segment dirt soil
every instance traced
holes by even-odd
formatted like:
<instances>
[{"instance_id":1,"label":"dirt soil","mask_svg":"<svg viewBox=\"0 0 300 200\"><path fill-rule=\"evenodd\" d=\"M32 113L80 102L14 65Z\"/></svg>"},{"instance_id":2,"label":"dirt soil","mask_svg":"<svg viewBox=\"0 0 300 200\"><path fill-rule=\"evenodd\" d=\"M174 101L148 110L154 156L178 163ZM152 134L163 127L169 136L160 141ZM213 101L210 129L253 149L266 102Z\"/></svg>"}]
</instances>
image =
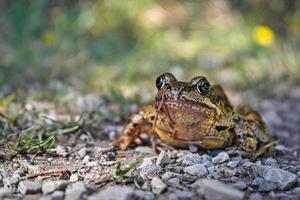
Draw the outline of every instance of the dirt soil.
<instances>
[{"instance_id":1,"label":"dirt soil","mask_svg":"<svg viewBox=\"0 0 300 200\"><path fill-rule=\"evenodd\" d=\"M89 95L82 97L76 97L76 101L68 102L69 109L73 114L75 119L79 119L83 110L89 115L80 130L74 133L57 136L58 145L41 154L34 154L14 155L11 159L3 157L0 163L0 199L156 199L217 199L219 194L223 199L300 199L300 87L293 86L288 92L282 92L285 88L280 88L273 93L262 97L258 95L252 98L244 100L249 94L238 94L237 102L248 102L259 109L272 134L278 141L276 148L277 155L273 158L269 157L260 158L254 161L237 157L228 157L227 153L220 150L210 151L203 151L192 146L189 150L181 149L173 149L156 153L148 146L132 147L125 151L110 148L109 143L117 137L128 114L137 110L138 106L134 104L129 105L125 108L109 103L103 103L102 99ZM29 102L26 106L29 111L42 112L58 120L70 119L64 108L55 107L44 102ZM138 165L123 176L116 176L116 163L121 162L121 169L125 169L127 165L136 160L141 161ZM51 120L44 118L40 115L31 115L32 121L41 120L43 124L52 124ZM89 112L96 107L98 115ZM9 151L0 150L8 155ZM50 182L56 186L49 186Z\"/></svg>"}]
</instances>

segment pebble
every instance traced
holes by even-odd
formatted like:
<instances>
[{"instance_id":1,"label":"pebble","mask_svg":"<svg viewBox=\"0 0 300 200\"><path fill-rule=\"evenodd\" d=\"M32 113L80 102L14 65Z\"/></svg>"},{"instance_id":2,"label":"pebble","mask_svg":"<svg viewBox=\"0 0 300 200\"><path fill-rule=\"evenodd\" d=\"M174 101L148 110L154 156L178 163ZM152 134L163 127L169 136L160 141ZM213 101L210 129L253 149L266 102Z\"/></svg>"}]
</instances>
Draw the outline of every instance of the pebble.
<instances>
[{"instance_id":1,"label":"pebble","mask_svg":"<svg viewBox=\"0 0 300 200\"><path fill-rule=\"evenodd\" d=\"M111 186L107 188L95 194L94 194L87 198L89 200L97 200L99 199L104 200L127 200L132 199L134 193L134 189L132 187L126 186Z\"/></svg>"},{"instance_id":2,"label":"pebble","mask_svg":"<svg viewBox=\"0 0 300 200\"><path fill-rule=\"evenodd\" d=\"M156 161L156 165L162 165L169 164L173 163L173 159L172 161L169 156L165 151L161 151Z\"/></svg>"},{"instance_id":3,"label":"pebble","mask_svg":"<svg viewBox=\"0 0 300 200\"><path fill-rule=\"evenodd\" d=\"M85 147L81 148L78 152L78 154L81 159L85 157L87 152L87 148Z\"/></svg>"},{"instance_id":4,"label":"pebble","mask_svg":"<svg viewBox=\"0 0 300 200\"><path fill-rule=\"evenodd\" d=\"M222 172L221 174L222 171L220 167L216 166L212 166L212 167L207 168L209 174L210 174L216 179L218 179L222 177Z\"/></svg>"},{"instance_id":5,"label":"pebble","mask_svg":"<svg viewBox=\"0 0 300 200\"><path fill-rule=\"evenodd\" d=\"M170 185L179 186L180 184L180 179L176 177L174 178L172 178L168 180L168 183L172 184Z\"/></svg>"},{"instance_id":6,"label":"pebble","mask_svg":"<svg viewBox=\"0 0 300 200\"><path fill-rule=\"evenodd\" d=\"M193 153L199 152L198 151L198 146L194 145L189 145L189 151Z\"/></svg>"},{"instance_id":7,"label":"pebble","mask_svg":"<svg viewBox=\"0 0 300 200\"><path fill-rule=\"evenodd\" d=\"M9 189L11 191L15 192L17 185L21 179L21 178L19 174L13 174L13 176L11 177L7 177L3 179L3 183L5 188Z\"/></svg>"},{"instance_id":8,"label":"pebble","mask_svg":"<svg viewBox=\"0 0 300 200\"><path fill-rule=\"evenodd\" d=\"M57 145L56 150L56 154L62 156L66 156L67 154L66 148L60 145Z\"/></svg>"},{"instance_id":9,"label":"pebble","mask_svg":"<svg viewBox=\"0 0 300 200\"><path fill-rule=\"evenodd\" d=\"M78 174L72 174L70 177L69 181L72 183L77 182L79 179Z\"/></svg>"},{"instance_id":10,"label":"pebble","mask_svg":"<svg viewBox=\"0 0 300 200\"><path fill-rule=\"evenodd\" d=\"M249 198L249 200L263 200L264 199L262 195L259 193L252 193Z\"/></svg>"},{"instance_id":11,"label":"pebble","mask_svg":"<svg viewBox=\"0 0 300 200\"><path fill-rule=\"evenodd\" d=\"M82 182L77 182L75 183L69 184L67 188L66 187L65 196L65 200L79 200L83 198L83 194L87 192L87 189L84 183Z\"/></svg>"},{"instance_id":12,"label":"pebble","mask_svg":"<svg viewBox=\"0 0 300 200\"><path fill-rule=\"evenodd\" d=\"M186 173L197 176L197 177L201 177L205 176L208 172L206 168L203 164L194 164L196 165L189 166L184 168L183 171Z\"/></svg>"},{"instance_id":13,"label":"pebble","mask_svg":"<svg viewBox=\"0 0 300 200\"><path fill-rule=\"evenodd\" d=\"M276 190L277 187L275 183L271 182L269 182L260 177L257 177L252 181L251 186L256 190L262 192L266 192Z\"/></svg>"},{"instance_id":14,"label":"pebble","mask_svg":"<svg viewBox=\"0 0 300 200\"><path fill-rule=\"evenodd\" d=\"M68 183L68 182L64 180L61 180L57 181L53 181L45 182L42 186L42 191L44 194L48 194L53 192L57 190L63 190L67 187Z\"/></svg>"},{"instance_id":15,"label":"pebble","mask_svg":"<svg viewBox=\"0 0 300 200\"><path fill-rule=\"evenodd\" d=\"M277 188L280 190L286 190L290 188L291 188L291 186L295 184L297 180L297 175L285 170L278 168L269 166L261 165L257 166L257 165L252 169L257 172L259 176L263 177L266 181L271 182L277 185Z\"/></svg>"},{"instance_id":16,"label":"pebble","mask_svg":"<svg viewBox=\"0 0 300 200\"><path fill-rule=\"evenodd\" d=\"M91 156L88 155L84 156L84 157L82 161L83 164L85 164L89 163L91 158L89 157Z\"/></svg>"},{"instance_id":17,"label":"pebble","mask_svg":"<svg viewBox=\"0 0 300 200\"><path fill-rule=\"evenodd\" d=\"M192 166L190 165L200 164L202 161L202 157L198 154L189 154L183 157L182 158L182 164L186 166Z\"/></svg>"},{"instance_id":18,"label":"pebble","mask_svg":"<svg viewBox=\"0 0 300 200\"><path fill-rule=\"evenodd\" d=\"M142 168L141 171L141 175L144 176L148 177L149 178L159 175L162 171L162 169L159 165L151 164L153 165L148 165Z\"/></svg>"},{"instance_id":19,"label":"pebble","mask_svg":"<svg viewBox=\"0 0 300 200\"><path fill-rule=\"evenodd\" d=\"M277 153L283 155L287 153L288 153L289 149L285 146L281 144L277 144L275 147L276 154Z\"/></svg>"},{"instance_id":20,"label":"pebble","mask_svg":"<svg viewBox=\"0 0 300 200\"><path fill-rule=\"evenodd\" d=\"M166 191L167 189L167 185L158 177L153 177L153 179L151 181L152 192L156 194L160 194Z\"/></svg>"},{"instance_id":21,"label":"pebble","mask_svg":"<svg viewBox=\"0 0 300 200\"><path fill-rule=\"evenodd\" d=\"M218 155L213 158L212 157L212 162L215 164L220 164L226 162L230 160L230 158L227 152L220 152Z\"/></svg>"},{"instance_id":22,"label":"pebble","mask_svg":"<svg viewBox=\"0 0 300 200\"><path fill-rule=\"evenodd\" d=\"M264 163L266 165L270 165L277 166L278 163L277 160L271 157L270 157L266 159Z\"/></svg>"},{"instance_id":23,"label":"pebble","mask_svg":"<svg viewBox=\"0 0 300 200\"><path fill-rule=\"evenodd\" d=\"M3 199L10 196L12 194L8 189L4 188L0 188L0 199Z\"/></svg>"},{"instance_id":24,"label":"pebble","mask_svg":"<svg viewBox=\"0 0 300 200\"><path fill-rule=\"evenodd\" d=\"M231 177L235 175L236 173L236 171L231 169L224 169L223 173L224 171L224 176L227 177Z\"/></svg>"},{"instance_id":25,"label":"pebble","mask_svg":"<svg viewBox=\"0 0 300 200\"><path fill-rule=\"evenodd\" d=\"M200 187L196 191L203 195L205 199L224 200L236 200L243 199L244 197L244 193L230 186L224 184L219 181L215 180L205 179L200 179L198 184Z\"/></svg>"},{"instance_id":26,"label":"pebble","mask_svg":"<svg viewBox=\"0 0 300 200\"><path fill-rule=\"evenodd\" d=\"M27 181L21 181L18 188L21 194L34 194L40 192L41 188L41 184L37 182Z\"/></svg>"},{"instance_id":27,"label":"pebble","mask_svg":"<svg viewBox=\"0 0 300 200\"><path fill-rule=\"evenodd\" d=\"M182 175L174 172L172 172L168 171L164 173L161 177L163 181L167 181L172 178L176 178L181 176Z\"/></svg>"},{"instance_id":28,"label":"pebble","mask_svg":"<svg viewBox=\"0 0 300 200\"><path fill-rule=\"evenodd\" d=\"M153 154L153 150L149 147L147 146L139 146L135 148L135 151L142 154Z\"/></svg>"},{"instance_id":29,"label":"pebble","mask_svg":"<svg viewBox=\"0 0 300 200\"><path fill-rule=\"evenodd\" d=\"M238 167L239 163L239 161L237 161L231 160L233 161L229 161L227 164L227 165L230 169L234 169L234 168Z\"/></svg>"},{"instance_id":30,"label":"pebble","mask_svg":"<svg viewBox=\"0 0 300 200\"><path fill-rule=\"evenodd\" d=\"M183 191L177 190L169 194L167 199L172 200L183 200L198 199L195 197L195 193L194 193L190 191Z\"/></svg>"},{"instance_id":31,"label":"pebble","mask_svg":"<svg viewBox=\"0 0 300 200\"><path fill-rule=\"evenodd\" d=\"M132 200L133 199L142 200L154 200L156 199L154 194L151 192L149 192L141 190L135 190L133 196Z\"/></svg>"},{"instance_id":32,"label":"pebble","mask_svg":"<svg viewBox=\"0 0 300 200\"><path fill-rule=\"evenodd\" d=\"M46 196L41 197L39 200L64 200L64 197L65 195L63 191L55 191L51 194Z\"/></svg>"},{"instance_id":33,"label":"pebble","mask_svg":"<svg viewBox=\"0 0 300 200\"><path fill-rule=\"evenodd\" d=\"M236 183L232 184L232 186L240 190L245 190L247 188L247 184L242 181L237 181Z\"/></svg>"}]
</instances>

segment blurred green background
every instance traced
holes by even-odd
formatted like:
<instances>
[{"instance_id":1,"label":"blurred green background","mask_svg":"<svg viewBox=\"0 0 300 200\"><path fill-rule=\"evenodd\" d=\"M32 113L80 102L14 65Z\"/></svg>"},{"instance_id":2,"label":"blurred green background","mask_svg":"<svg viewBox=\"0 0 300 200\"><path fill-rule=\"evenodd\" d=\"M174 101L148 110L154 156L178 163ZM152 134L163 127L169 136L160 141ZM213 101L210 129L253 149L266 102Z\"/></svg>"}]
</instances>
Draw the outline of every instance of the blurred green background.
<instances>
[{"instance_id":1,"label":"blurred green background","mask_svg":"<svg viewBox=\"0 0 300 200\"><path fill-rule=\"evenodd\" d=\"M254 0L212 0L208 1L186 0L127 0L100 0L96 1L80 0L0 0L0 87L4 96L13 93L28 95L46 95L54 91L54 95L60 95L70 87L79 91L93 93L97 95L114 95L124 97L129 100L138 99L145 101L152 99L155 92L154 79L163 72L168 71L173 73L180 79L187 80L197 75L205 75L212 81L236 90L257 87L275 82L282 84L298 84L300 79L300 2L281 0L272 1Z\"/></svg>"}]
</instances>

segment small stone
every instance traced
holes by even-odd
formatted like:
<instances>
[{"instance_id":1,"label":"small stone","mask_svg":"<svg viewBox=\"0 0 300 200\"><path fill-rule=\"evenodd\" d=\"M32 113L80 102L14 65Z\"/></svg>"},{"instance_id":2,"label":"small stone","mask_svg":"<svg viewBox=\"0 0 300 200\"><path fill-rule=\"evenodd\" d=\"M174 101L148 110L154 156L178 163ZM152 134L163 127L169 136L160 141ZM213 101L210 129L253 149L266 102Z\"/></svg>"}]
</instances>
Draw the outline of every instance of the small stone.
<instances>
[{"instance_id":1,"label":"small stone","mask_svg":"<svg viewBox=\"0 0 300 200\"><path fill-rule=\"evenodd\" d=\"M293 194L300 195L300 187L297 187L295 188L290 192Z\"/></svg>"},{"instance_id":2,"label":"small stone","mask_svg":"<svg viewBox=\"0 0 300 200\"><path fill-rule=\"evenodd\" d=\"M175 191L170 194L169 195L167 199L172 200L187 200L194 199L195 195L195 193L188 191L183 191L177 190ZM197 199L196 197L195 199Z\"/></svg>"},{"instance_id":3,"label":"small stone","mask_svg":"<svg viewBox=\"0 0 300 200\"><path fill-rule=\"evenodd\" d=\"M137 169L141 169L149 165L153 165L153 161L155 158L156 157L151 158L153 157L148 158L150 157L146 157L143 159L143 163L142 161L141 165L138 166Z\"/></svg>"},{"instance_id":4,"label":"small stone","mask_svg":"<svg viewBox=\"0 0 300 200\"><path fill-rule=\"evenodd\" d=\"M222 177L222 172L221 174L222 170L220 167L216 166L212 166L212 167L207 168L209 174L210 174L216 179L218 179Z\"/></svg>"},{"instance_id":5,"label":"small stone","mask_svg":"<svg viewBox=\"0 0 300 200\"><path fill-rule=\"evenodd\" d=\"M289 149L285 146L281 144L277 144L275 147L275 151L279 154L283 155L287 153L288 153Z\"/></svg>"},{"instance_id":6,"label":"small stone","mask_svg":"<svg viewBox=\"0 0 300 200\"><path fill-rule=\"evenodd\" d=\"M254 163L247 160L248 161L243 162L242 167L245 168L249 168L253 166L254 164Z\"/></svg>"},{"instance_id":7,"label":"small stone","mask_svg":"<svg viewBox=\"0 0 300 200\"><path fill-rule=\"evenodd\" d=\"M259 193L252 193L249 198L249 200L263 200L264 199L262 195Z\"/></svg>"},{"instance_id":8,"label":"small stone","mask_svg":"<svg viewBox=\"0 0 300 200\"><path fill-rule=\"evenodd\" d=\"M216 180L205 179L201 179L199 184L200 188L197 191L205 197L205 199L224 200L230 200L234 199L236 200L243 199L244 197L244 193L234 188L224 184Z\"/></svg>"},{"instance_id":9,"label":"small stone","mask_svg":"<svg viewBox=\"0 0 300 200\"><path fill-rule=\"evenodd\" d=\"M202 159L200 155L198 154L189 154L185 156L182 159L182 164L186 166L189 166L201 163L202 161Z\"/></svg>"},{"instance_id":10,"label":"small stone","mask_svg":"<svg viewBox=\"0 0 300 200\"><path fill-rule=\"evenodd\" d=\"M77 174L72 174L70 177L69 181L72 183L76 182L80 179L79 178Z\"/></svg>"},{"instance_id":11,"label":"small stone","mask_svg":"<svg viewBox=\"0 0 300 200\"><path fill-rule=\"evenodd\" d=\"M94 167L99 165L97 161L92 161L85 164L87 165L85 166L90 167Z\"/></svg>"},{"instance_id":12,"label":"small stone","mask_svg":"<svg viewBox=\"0 0 300 200\"><path fill-rule=\"evenodd\" d=\"M128 186L111 186L98 193L94 194L86 199L91 200L99 200L97 199L106 200L126 200L133 199L134 189Z\"/></svg>"},{"instance_id":13,"label":"small stone","mask_svg":"<svg viewBox=\"0 0 300 200\"><path fill-rule=\"evenodd\" d=\"M242 181L238 181L232 185L234 187L240 190L245 190L247 188L247 184Z\"/></svg>"},{"instance_id":14,"label":"small stone","mask_svg":"<svg viewBox=\"0 0 300 200\"><path fill-rule=\"evenodd\" d=\"M251 186L258 191L262 192L266 192L276 190L277 186L273 182L269 182L263 179L264 178L257 177L252 181Z\"/></svg>"},{"instance_id":15,"label":"small stone","mask_svg":"<svg viewBox=\"0 0 300 200\"><path fill-rule=\"evenodd\" d=\"M153 154L153 150L149 147L147 146L139 146L135 148L135 151L142 154Z\"/></svg>"},{"instance_id":16,"label":"small stone","mask_svg":"<svg viewBox=\"0 0 300 200\"><path fill-rule=\"evenodd\" d=\"M229 169L224 169L224 171L223 172L225 177L231 177L235 175L236 174L235 170Z\"/></svg>"},{"instance_id":17,"label":"small stone","mask_svg":"<svg viewBox=\"0 0 300 200\"><path fill-rule=\"evenodd\" d=\"M143 175L149 178L159 175L161 173L162 169L159 165L157 165L151 164L153 165L148 165L142 168L141 171L141 175Z\"/></svg>"},{"instance_id":18,"label":"small stone","mask_svg":"<svg viewBox=\"0 0 300 200\"><path fill-rule=\"evenodd\" d=\"M266 181L271 182L277 185L277 188L281 190L286 190L296 183L297 179L297 175L285 170L279 168L268 166L263 165L257 166L258 165L254 166L255 171L257 172L259 176L263 177Z\"/></svg>"},{"instance_id":19,"label":"small stone","mask_svg":"<svg viewBox=\"0 0 300 200\"><path fill-rule=\"evenodd\" d=\"M138 199L145 200L155 200L155 195L151 192L149 192L141 190L135 190L133 196L132 200L133 199L137 199L138 200Z\"/></svg>"},{"instance_id":20,"label":"small stone","mask_svg":"<svg viewBox=\"0 0 300 200\"><path fill-rule=\"evenodd\" d=\"M21 181L19 184L19 189L20 193L25 194L35 194L39 192L40 192L41 188L41 184L37 182L27 181Z\"/></svg>"},{"instance_id":21,"label":"small stone","mask_svg":"<svg viewBox=\"0 0 300 200\"><path fill-rule=\"evenodd\" d=\"M56 150L56 154L62 156L66 156L67 154L66 148L60 145L57 145Z\"/></svg>"},{"instance_id":22,"label":"small stone","mask_svg":"<svg viewBox=\"0 0 300 200\"><path fill-rule=\"evenodd\" d=\"M220 152L218 155L213 158L212 157L212 162L216 164L220 164L226 162L230 160L230 158L227 152Z\"/></svg>"},{"instance_id":23,"label":"small stone","mask_svg":"<svg viewBox=\"0 0 300 200\"><path fill-rule=\"evenodd\" d=\"M278 164L277 160L271 157L270 157L266 159L264 163L266 165L274 165L272 166L276 165L275 166Z\"/></svg>"},{"instance_id":24,"label":"small stone","mask_svg":"<svg viewBox=\"0 0 300 200\"><path fill-rule=\"evenodd\" d=\"M238 167L239 163L239 161L237 161L231 160L233 161L229 161L227 164L227 165L230 169L234 169L234 168Z\"/></svg>"},{"instance_id":25,"label":"small stone","mask_svg":"<svg viewBox=\"0 0 300 200\"><path fill-rule=\"evenodd\" d=\"M77 182L72 184L71 185L70 183L66 189L65 194L65 200L78 200L83 199L83 194L87 192L87 189L84 183L82 182Z\"/></svg>"},{"instance_id":26,"label":"small stone","mask_svg":"<svg viewBox=\"0 0 300 200\"><path fill-rule=\"evenodd\" d=\"M264 179L268 181L276 183L276 184L280 190L284 190L288 189L296 182L297 178L298 177L294 174L288 171L283 170L278 168L270 168L266 170L265 170L263 174Z\"/></svg>"},{"instance_id":27,"label":"small stone","mask_svg":"<svg viewBox=\"0 0 300 200\"><path fill-rule=\"evenodd\" d=\"M60 181L53 181L45 182L42 186L42 191L44 194L48 194L53 192L57 190L63 190L67 187L68 183L69 182L62 180L58 180Z\"/></svg>"},{"instance_id":28,"label":"small stone","mask_svg":"<svg viewBox=\"0 0 300 200\"><path fill-rule=\"evenodd\" d=\"M51 200L63 200L65 195L63 191L56 191L52 193L51 196Z\"/></svg>"},{"instance_id":29,"label":"small stone","mask_svg":"<svg viewBox=\"0 0 300 200\"><path fill-rule=\"evenodd\" d=\"M179 186L180 184L180 179L176 177L174 178L172 178L168 180L168 184L169 183L172 185Z\"/></svg>"},{"instance_id":30,"label":"small stone","mask_svg":"<svg viewBox=\"0 0 300 200\"><path fill-rule=\"evenodd\" d=\"M5 188L9 189L11 191L15 192L17 185L21 179L21 178L19 174L13 174L13 176L11 177L7 177L3 179L3 183Z\"/></svg>"},{"instance_id":31,"label":"small stone","mask_svg":"<svg viewBox=\"0 0 300 200\"><path fill-rule=\"evenodd\" d=\"M173 160L171 160L167 153L164 151L160 152L160 153L156 161L156 165L161 165L173 163Z\"/></svg>"},{"instance_id":32,"label":"small stone","mask_svg":"<svg viewBox=\"0 0 300 200\"><path fill-rule=\"evenodd\" d=\"M189 145L189 151L193 153L199 152L198 151L198 146L194 145Z\"/></svg>"},{"instance_id":33,"label":"small stone","mask_svg":"<svg viewBox=\"0 0 300 200\"><path fill-rule=\"evenodd\" d=\"M5 198L10 196L12 194L8 189L4 188L0 188L0 199L5 199Z\"/></svg>"},{"instance_id":34,"label":"small stone","mask_svg":"<svg viewBox=\"0 0 300 200\"><path fill-rule=\"evenodd\" d=\"M46 196L42 196L42 197L38 199L41 200L64 200L64 192L62 191L57 191L53 192L53 193Z\"/></svg>"},{"instance_id":35,"label":"small stone","mask_svg":"<svg viewBox=\"0 0 300 200\"><path fill-rule=\"evenodd\" d=\"M91 156L87 155L83 158L82 163L85 164L86 164L90 162L90 157Z\"/></svg>"},{"instance_id":36,"label":"small stone","mask_svg":"<svg viewBox=\"0 0 300 200\"><path fill-rule=\"evenodd\" d=\"M180 177L181 175L177 173L169 171L168 171L164 173L161 177L163 181L168 181L170 179Z\"/></svg>"},{"instance_id":37,"label":"small stone","mask_svg":"<svg viewBox=\"0 0 300 200\"><path fill-rule=\"evenodd\" d=\"M81 148L78 152L78 154L81 159L85 157L87 152L87 151L86 147Z\"/></svg>"},{"instance_id":38,"label":"small stone","mask_svg":"<svg viewBox=\"0 0 300 200\"><path fill-rule=\"evenodd\" d=\"M153 179L151 181L152 192L156 194L160 194L166 191L167 187L167 185L158 177L153 177Z\"/></svg>"},{"instance_id":39,"label":"small stone","mask_svg":"<svg viewBox=\"0 0 300 200\"><path fill-rule=\"evenodd\" d=\"M184 168L183 171L186 173L197 176L197 177L201 177L205 176L208 172L206 168L203 164L198 164L190 166Z\"/></svg>"}]
</instances>

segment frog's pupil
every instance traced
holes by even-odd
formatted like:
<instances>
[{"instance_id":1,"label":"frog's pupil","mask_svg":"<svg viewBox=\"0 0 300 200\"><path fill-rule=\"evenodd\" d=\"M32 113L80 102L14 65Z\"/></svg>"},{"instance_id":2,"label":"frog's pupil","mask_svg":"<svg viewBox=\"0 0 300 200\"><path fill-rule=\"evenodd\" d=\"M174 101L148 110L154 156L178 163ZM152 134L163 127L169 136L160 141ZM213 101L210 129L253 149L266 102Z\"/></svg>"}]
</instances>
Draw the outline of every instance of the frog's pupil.
<instances>
[{"instance_id":1,"label":"frog's pupil","mask_svg":"<svg viewBox=\"0 0 300 200\"><path fill-rule=\"evenodd\" d=\"M207 90L205 91L209 90L210 86L211 85L207 82L203 83L202 86L203 90Z\"/></svg>"},{"instance_id":2,"label":"frog's pupil","mask_svg":"<svg viewBox=\"0 0 300 200\"><path fill-rule=\"evenodd\" d=\"M163 86L165 82L165 79L164 78L160 76L160 78L159 76L156 80L156 85L158 89L161 89Z\"/></svg>"}]
</instances>

